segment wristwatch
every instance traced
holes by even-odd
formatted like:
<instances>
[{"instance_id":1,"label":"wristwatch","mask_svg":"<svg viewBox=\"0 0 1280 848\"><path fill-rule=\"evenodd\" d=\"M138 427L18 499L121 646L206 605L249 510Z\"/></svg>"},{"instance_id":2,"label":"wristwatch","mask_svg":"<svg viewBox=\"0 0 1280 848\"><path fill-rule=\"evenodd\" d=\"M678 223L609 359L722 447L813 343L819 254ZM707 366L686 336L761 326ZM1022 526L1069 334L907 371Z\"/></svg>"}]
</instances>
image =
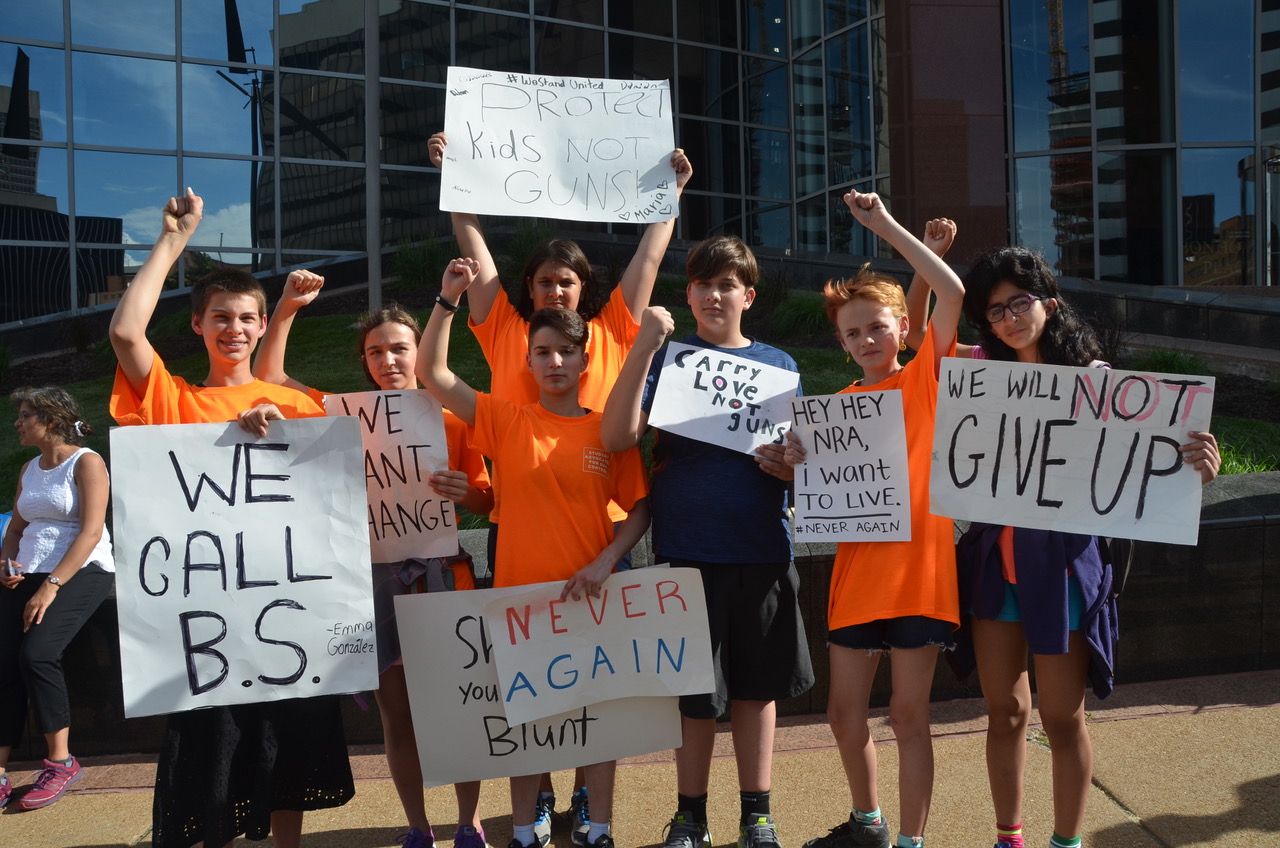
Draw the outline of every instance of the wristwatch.
<instances>
[{"instance_id":1,"label":"wristwatch","mask_svg":"<svg viewBox=\"0 0 1280 848\"><path fill-rule=\"evenodd\" d=\"M59 577L51 575L47 580L48 583L55 586L60 586L62 581Z\"/></svg>"}]
</instances>

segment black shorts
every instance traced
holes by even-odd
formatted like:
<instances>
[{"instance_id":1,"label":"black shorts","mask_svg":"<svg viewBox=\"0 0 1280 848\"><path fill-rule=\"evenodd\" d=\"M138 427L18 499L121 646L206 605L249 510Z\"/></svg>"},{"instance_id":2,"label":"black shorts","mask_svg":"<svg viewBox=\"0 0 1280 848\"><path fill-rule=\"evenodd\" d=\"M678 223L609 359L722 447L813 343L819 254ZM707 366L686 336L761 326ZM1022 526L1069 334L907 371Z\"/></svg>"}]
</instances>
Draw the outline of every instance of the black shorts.
<instances>
[{"instance_id":1,"label":"black shorts","mask_svg":"<svg viewBox=\"0 0 1280 848\"><path fill-rule=\"evenodd\" d=\"M670 566L697 568L701 573L706 597L716 692L680 697L680 712L691 719L713 719L724 713L731 700L774 701L803 694L813 686L814 675L798 599L799 576L791 562L773 563L725 564L671 559Z\"/></svg>"}]
</instances>

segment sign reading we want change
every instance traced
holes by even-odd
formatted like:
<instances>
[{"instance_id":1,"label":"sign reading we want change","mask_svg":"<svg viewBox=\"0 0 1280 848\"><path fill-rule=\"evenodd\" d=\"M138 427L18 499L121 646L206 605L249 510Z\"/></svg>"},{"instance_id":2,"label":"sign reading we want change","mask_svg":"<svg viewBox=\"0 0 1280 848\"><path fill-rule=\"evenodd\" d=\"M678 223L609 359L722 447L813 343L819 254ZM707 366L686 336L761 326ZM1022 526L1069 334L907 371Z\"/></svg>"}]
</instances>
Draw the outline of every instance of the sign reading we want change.
<instances>
[{"instance_id":1,"label":"sign reading we want change","mask_svg":"<svg viewBox=\"0 0 1280 848\"><path fill-rule=\"evenodd\" d=\"M668 220L678 215L675 172L669 161L675 145L669 83L665 80L622 80L547 76L450 66L447 78L445 129L448 141L442 165L440 208L446 211L519 216L537 216L586 221L645 223Z\"/></svg>"},{"instance_id":2,"label":"sign reading we want change","mask_svg":"<svg viewBox=\"0 0 1280 848\"><path fill-rule=\"evenodd\" d=\"M682 738L677 700L654 682L663 677L703 681L690 687L695 691L710 691L709 641L703 605L699 632L691 584L678 570L655 568L614 574L592 607L585 600L553 605L564 583L398 596L395 601L408 689L425 786L540 773L679 747ZM505 653L503 660L528 682L528 688L500 683L498 655ZM593 616L608 617L610 630L629 614L632 619L613 636L626 644L613 645ZM519 638L507 639L507 609L515 609ZM508 712L539 717L522 722ZM697 603L704 604L698 580ZM520 628L529 625L528 640Z\"/></svg>"},{"instance_id":3,"label":"sign reading we want change","mask_svg":"<svg viewBox=\"0 0 1280 848\"><path fill-rule=\"evenodd\" d=\"M942 362L930 489L932 512L949 517L1031 528L1191 545L1197 542L1201 501L1201 478L1177 450L1191 430L1209 430L1214 378L1127 371L946 358Z\"/></svg>"},{"instance_id":4,"label":"sign reading we want change","mask_svg":"<svg viewBox=\"0 0 1280 848\"><path fill-rule=\"evenodd\" d=\"M324 405L329 416L354 416L359 420L364 449L364 465L371 558L375 562L399 562L412 557L428 558L455 555L458 551L456 518L453 501L437 496L427 485L432 473L448 468L448 451L441 403L424 390L403 391L374 391L326 395Z\"/></svg>"},{"instance_id":5,"label":"sign reading we want change","mask_svg":"<svg viewBox=\"0 0 1280 848\"><path fill-rule=\"evenodd\" d=\"M272 422L269 435L258 440L234 423L122 427L111 430L114 524L122 674L127 718L208 707L376 689L377 673L361 443L356 418L308 418Z\"/></svg>"},{"instance_id":6,"label":"sign reading we want change","mask_svg":"<svg viewBox=\"0 0 1280 848\"><path fill-rule=\"evenodd\" d=\"M799 387L799 376L796 372L706 348L673 342L668 344L648 420L651 426L696 440L751 454L762 444L781 443L791 424L791 403Z\"/></svg>"},{"instance_id":7,"label":"sign reading we want change","mask_svg":"<svg viewBox=\"0 0 1280 848\"><path fill-rule=\"evenodd\" d=\"M792 399L793 429L806 449L806 460L795 469L795 537L797 542L911 541L910 492L901 390L877 392L857 392Z\"/></svg>"}]
</instances>

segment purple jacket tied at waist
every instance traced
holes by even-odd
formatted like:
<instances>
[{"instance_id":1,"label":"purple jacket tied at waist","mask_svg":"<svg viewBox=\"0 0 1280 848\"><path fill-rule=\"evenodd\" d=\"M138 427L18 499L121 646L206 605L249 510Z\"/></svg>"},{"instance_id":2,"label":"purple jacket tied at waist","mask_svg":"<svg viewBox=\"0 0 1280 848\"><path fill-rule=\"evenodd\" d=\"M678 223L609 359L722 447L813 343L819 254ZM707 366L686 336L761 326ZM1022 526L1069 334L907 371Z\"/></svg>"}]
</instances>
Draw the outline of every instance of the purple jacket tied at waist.
<instances>
[{"instance_id":1,"label":"purple jacket tied at waist","mask_svg":"<svg viewBox=\"0 0 1280 848\"><path fill-rule=\"evenodd\" d=\"M1110 559L1097 537L1015 527L1013 537L1022 625L1032 654L1058 655L1067 653L1069 644L1068 582L1073 574L1082 590L1084 602L1080 625L1090 652L1088 678L1094 693L1105 699L1113 689L1115 648L1118 637L1118 612L1112 589L1113 574ZM998 541L1002 526L975 522L959 541L957 555L962 620L968 612L981 619L995 619L1005 599L1002 559ZM964 678L977 666L970 633L965 633L953 659L957 672Z\"/></svg>"}]
</instances>

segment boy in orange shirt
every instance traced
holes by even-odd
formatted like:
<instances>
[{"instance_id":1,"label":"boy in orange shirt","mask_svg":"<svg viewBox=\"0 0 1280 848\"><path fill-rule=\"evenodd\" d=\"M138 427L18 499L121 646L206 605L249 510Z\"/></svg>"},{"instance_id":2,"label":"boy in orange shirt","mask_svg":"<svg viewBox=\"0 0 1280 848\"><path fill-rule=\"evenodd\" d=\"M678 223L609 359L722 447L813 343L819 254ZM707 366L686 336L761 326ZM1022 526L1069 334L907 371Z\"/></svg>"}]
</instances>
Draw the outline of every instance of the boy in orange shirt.
<instances>
[{"instance_id":1,"label":"boy in orange shirt","mask_svg":"<svg viewBox=\"0 0 1280 848\"><path fill-rule=\"evenodd\" d=\"M152 838L154 848L184 848L202 842L211 848L228 844L239 834L261 840L270 832L277 848L296 848L300 841L303 810L340 806L355 794L336 695L321 697L196 710L168 715L156 780ZM243 271L217 271L193 285L191 328L204 339L209 361L208 374L196 386L170 373L145 335L168 273L193 235L202 216L203 202L190 188L183 198L170 198L163 211L161 233L151 253L115 309L109 335L119 362L110 402L111 415L122 425L226 422L235 419L249 432L265 436L269 420L324 415L324 410L303 393L254 379L249 359L266 326L266 295L257 280Z\"/></svg>"}]
</instances>

